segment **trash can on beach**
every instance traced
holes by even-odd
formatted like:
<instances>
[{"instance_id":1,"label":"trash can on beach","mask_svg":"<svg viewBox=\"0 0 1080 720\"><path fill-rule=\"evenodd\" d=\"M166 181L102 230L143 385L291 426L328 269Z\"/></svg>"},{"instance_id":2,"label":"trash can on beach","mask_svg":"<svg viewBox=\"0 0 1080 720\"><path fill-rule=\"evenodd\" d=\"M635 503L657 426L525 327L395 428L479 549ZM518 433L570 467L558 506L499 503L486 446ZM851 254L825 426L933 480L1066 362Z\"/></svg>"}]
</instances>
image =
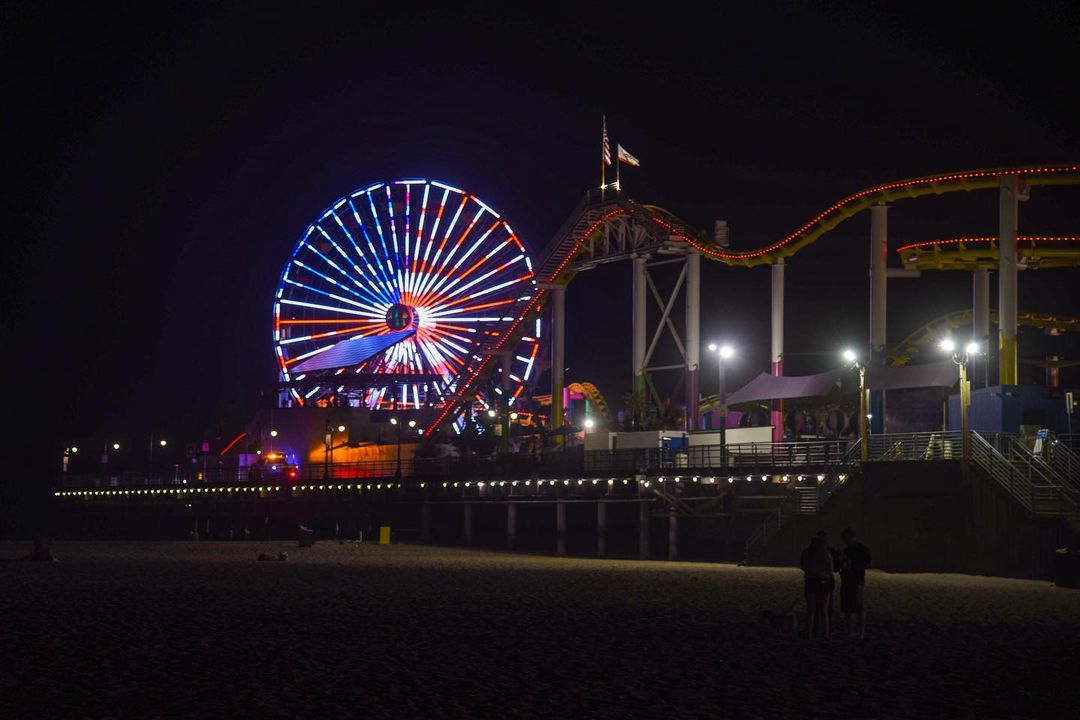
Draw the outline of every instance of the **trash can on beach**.
<instances>
[{"instance_id":1,"label":"trash can on beach","mask_svg":"<svg viewBox=\"0 0 1080 720\"><path fill-rule=\"evenodd\" d=\"M312 547L315 541L314 532L313 530L305 527L299 527L298 543L299 547Z\"/></svg>"},{"instance_id":2,"label":"trash can on beach","mask_svg":"<svg viewBox=\"0 0 1080 720\"><path fill-rule=\"evenodd\" d=\"M1054 552L1054 573L1056 586L1067 588L1080 588L1080 553L1070 552L1066 549L1060 549Z\"/></svg>"}]
</instances>

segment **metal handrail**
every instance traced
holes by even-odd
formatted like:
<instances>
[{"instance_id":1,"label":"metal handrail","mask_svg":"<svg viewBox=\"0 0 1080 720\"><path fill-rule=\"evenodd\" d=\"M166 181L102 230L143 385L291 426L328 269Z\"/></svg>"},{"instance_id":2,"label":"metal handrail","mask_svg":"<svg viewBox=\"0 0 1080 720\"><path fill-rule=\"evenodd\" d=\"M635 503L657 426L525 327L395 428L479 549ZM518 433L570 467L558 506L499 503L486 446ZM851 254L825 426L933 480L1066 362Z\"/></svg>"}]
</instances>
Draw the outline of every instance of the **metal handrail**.
<instances>
[{"instance_id":1,"label":"metal handrail","mask_svg":"<svg viewBox=\"0 0 1080 720\"><path fill-rule=\"evenodd\" d=\"M1027 468L1029 474L1037 474L1042 483L1059 486L1074 499L1080 499L1080 495L1076 494L1067 472L1060 471L1053 463L1046 460L1029 447L1021 437L1012 437L1010 443L1010 457L1023 463ZM1058 450L1070 451L1065 446ZM1058 455L1064 457L1064 451Z\"/></svg>"},{"instance_id":2,"label":"metal handrail","mask_svg":"<svg viewBox=\"0 0 1080 720\"><path fill-rule=\"evenodd\" d=\"M1080 509L1080 503L1059 483L1038 464L1021 455L1014 456L1011 460L1005 457L977 433L972 432L973 460L1024 506L1032 514L1059 516L1076 515Z\"/></svg>"},{"instance_id":3,"label":"metal handrail","mask_svg":"<svg viewBox=\"0 0 1080 720\"><path fill-rule=\"evenodd\" d=\"M868 448L868 461L915 461L959 459L962 451L962 433L954 432L926 432L871 435L867 438Z\"/></svg>"},{"instance_id":4,"label":"metal handrail","mask_svg":"<svg viewBox=\"0 0 1080 720\"><path fill-rule=\"evenodd\" d=\"M1034 510L1032 488L1030 480L1017 470L1010 461L1001 454L977 432L972 431L970 447L973 461L996 482L1030 512Z\"/></svg>"},{"instance_id":5,"label":"metal handrail","mask_svg":"<svg viewBox=\"0 0 1080 720\"><path fill-rule=\"evenodd\" d=\"M1063 442L1059 438L1052 443L1049 448L1050 463L1066 480L1074 489L1080 490L1080 455L1069 446Z\"/></svg>"}]
</instances>

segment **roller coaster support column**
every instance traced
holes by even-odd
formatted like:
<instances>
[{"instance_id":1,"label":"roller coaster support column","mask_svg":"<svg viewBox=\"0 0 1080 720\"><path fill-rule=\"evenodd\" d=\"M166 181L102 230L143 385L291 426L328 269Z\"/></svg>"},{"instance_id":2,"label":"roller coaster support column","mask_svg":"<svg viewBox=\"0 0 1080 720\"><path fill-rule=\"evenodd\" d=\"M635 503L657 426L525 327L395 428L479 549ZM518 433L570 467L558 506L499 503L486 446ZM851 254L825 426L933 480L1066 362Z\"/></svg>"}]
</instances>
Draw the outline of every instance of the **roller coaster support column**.
<instances>
[{"instance_id":1,"label":"roller coaster support column","mask_svg":"<svg viewBox=\"0 0 1080 720\"><path fill-rule=\"evenodd\" d=\"M973 275L973 307L972 311L973 325L973 340L983 348L982 352L977 361L983 365L983 385L988 386L988 370L990 363L989 328L989 270L974 270Z\"/></svg>"},{"instance_id":2,"label":"roller coaster support column","mask_svg":"<svg viewBox=\"0 0 1080 720\"><path fill-rule=\"evenodd\" d=\"M871 206L871 256L870 279L871 290L870 307L870 346L869 362L873 364L885 364L886 330L887 284L887 214L889 206L882 204ZM871 416L870 433L881 433L884 429L884 392L880 390L871 391L869 412Z\"/></svg>"},{"instance_id":3,"label":"roller coaster support column","mask_svg":"<svg viewBox=\"0 0 1080 720\"><path fill-rule=\"evenodd\" d=\"M632 302L633 306L632 317L633 326L632 343L632 369L634 374L632 387L635 395L635 403L646 394L645 374L646 338L647 333L646 322L647 301L646 256L633 257ZM644 417L636 417L633 421L643 429Z\"/></svg>"},{"instance_id":4,"label":"roller coaster support column","mask_svg":"<svg viewBox=\"0 0 1080 720\"><path fill-rule=\"evenodd\" d=\"M777 376L783 376L784 304L784 263L782 257L771 266L771 353L772 375ZM772 400L771 421L773 428L773 442L782 442L784 433L782 400Z\"/></svg>"},{"instance_id":5,"label":"roller coaster support column","mask_svg":"<svg viewBox=\"0 0 1080 720\"><path fill-rule=\"evenodd\" d=\"M565 380L564 376L565 366L565 286L552 286L549 290L553 293L552 312L551 380L552 384L551 407L551 430L557 430L564 426L564 409L563 405ZM557 444L562 444L564 438L556 434L555 439Z\"/></svg>"},{"instance_id":6,"label":"roller coaster support column","mask_svg":"<svg viewBox=\"0 0 1080 720\"><path fill-rule=\"evenodd\" d=\"M999 385L1014 385L1018 383L1017 350L1017 251L1016 242L1018 222L1018 202L1020 198L1019 178L1015 175L1007 175L1000 178L999 221L999 296L998 300L999 316Z\"/></svg>"},{"instance_id":7,"label":"roller coaster support column","mask_svg":"<svg viewBox=\"0 0 1080 720\"><path fill-rule=\"evenodd\" d=\"M700 404L699 385L700 369L700 264L701 258L698 253L691 251L686 256L686 383L686 430L698 430L700 419L699 408Z\"/></svg>"}]
</instances>

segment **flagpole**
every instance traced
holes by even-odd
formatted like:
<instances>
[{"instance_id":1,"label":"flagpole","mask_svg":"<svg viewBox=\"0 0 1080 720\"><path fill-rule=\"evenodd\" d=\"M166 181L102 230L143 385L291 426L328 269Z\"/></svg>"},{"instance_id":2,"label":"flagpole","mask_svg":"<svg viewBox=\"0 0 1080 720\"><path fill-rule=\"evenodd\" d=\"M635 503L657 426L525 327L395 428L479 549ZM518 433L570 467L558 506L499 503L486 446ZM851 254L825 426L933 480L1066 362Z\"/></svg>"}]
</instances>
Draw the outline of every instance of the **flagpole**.
<instances>
[{"instance_id":1,"label":"flagpole","mask_svg":"<svg viewBox=\"0 0 1080 720\"><path fill-rule=\"evenodd\" d=\"M603 131L602 136L601 159L601 193L603 198L603 193L606 183L606 158L605 153L606 131L606 114L602 116L602 125Z\"/></svg>"}]
</instances>

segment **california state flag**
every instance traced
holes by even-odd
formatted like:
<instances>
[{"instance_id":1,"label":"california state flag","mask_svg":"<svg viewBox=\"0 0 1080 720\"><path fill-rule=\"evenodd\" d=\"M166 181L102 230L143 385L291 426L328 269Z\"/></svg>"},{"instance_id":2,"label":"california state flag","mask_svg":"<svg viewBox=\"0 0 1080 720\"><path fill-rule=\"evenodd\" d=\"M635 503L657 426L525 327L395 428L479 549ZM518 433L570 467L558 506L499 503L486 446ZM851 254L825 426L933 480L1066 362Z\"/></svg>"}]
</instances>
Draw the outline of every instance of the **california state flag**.
<instances>
[{"instance_id":1,"label":"california state flag","mask_svg":"<svg viewBox=\"0 0 1080 720\"><path fill-rule=\"evenodd\" d=\"M624 149L621 145L617 145L617 156L619 161L635 167L640 166L640 161L634 156Z\"/></svg>"}]
</instances>

